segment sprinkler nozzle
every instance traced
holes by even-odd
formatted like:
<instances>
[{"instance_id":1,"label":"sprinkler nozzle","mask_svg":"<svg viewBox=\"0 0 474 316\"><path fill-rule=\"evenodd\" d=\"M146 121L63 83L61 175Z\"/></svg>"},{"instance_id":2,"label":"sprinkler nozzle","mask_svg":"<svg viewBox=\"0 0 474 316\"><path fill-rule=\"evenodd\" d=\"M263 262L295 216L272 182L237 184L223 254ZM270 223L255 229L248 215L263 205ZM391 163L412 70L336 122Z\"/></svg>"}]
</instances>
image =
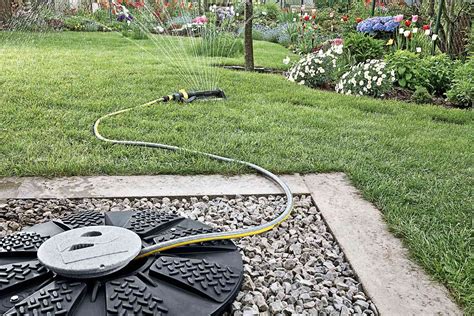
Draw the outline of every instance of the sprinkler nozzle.
<instances>
[{"instance_id":1,"label":"sprinkler nozzle","mask_svg":"<svg viewBox=\"0 0 474 316\"><path fill-rule=\"evenodd\" d=\"M226 98L225 93L220 89L211 90L203 91L191 91L187 92L187 91L183 89L178 92L171 95L164 96L162 101L167 102L172 100L180 102L190 103L196 100L203 99L212 99L210 98L224 99Z\"/></svg>"}]
</instances>

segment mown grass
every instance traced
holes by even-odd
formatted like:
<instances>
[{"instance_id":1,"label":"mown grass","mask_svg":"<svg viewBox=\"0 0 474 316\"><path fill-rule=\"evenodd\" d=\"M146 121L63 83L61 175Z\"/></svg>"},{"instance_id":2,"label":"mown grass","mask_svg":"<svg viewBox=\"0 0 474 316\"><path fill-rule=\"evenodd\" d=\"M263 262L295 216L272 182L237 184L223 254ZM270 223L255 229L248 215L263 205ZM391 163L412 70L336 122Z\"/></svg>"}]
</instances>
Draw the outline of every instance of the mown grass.
<instances>
[{"instance_id":1,"label":"mown grass","mask_svg":"<svg viewBox=\"0 0 474 316\"><path fill-rule=\"evenodd\" d=\"M251 161L278 173L343 171L368 199L380 209L392 231L403 239L413 257L435 278L444 283L468 314L474 312L473 215L473 115L471 111L344 96L333 93L313 90L290 83L281 76L238 72L215 68L209 72L220 76L219 86L230 96L226 102L198 102L187 105L171 103L137 111L106 121L102 133L113 137L163 142ZM91 126L96 118L110 111L142 103L186 86L191 80L177 71L162 55L144 52L143 47L153 52L156 48L149 40L130 42L115 34L92 33L22 34L0 33L0 176L51 176L114 174L164 174L242 173L248 170L199 157L148 149L109 145L96 140L91 133ZM283 67L281 61L288 53L282 46L256 41L256 64L268 67ZM170 48L181 64L186 59L199 75L213 60L185 56ZM242 63L242 57L222 61L228 63Z\"/></svg>"}]
</instances>

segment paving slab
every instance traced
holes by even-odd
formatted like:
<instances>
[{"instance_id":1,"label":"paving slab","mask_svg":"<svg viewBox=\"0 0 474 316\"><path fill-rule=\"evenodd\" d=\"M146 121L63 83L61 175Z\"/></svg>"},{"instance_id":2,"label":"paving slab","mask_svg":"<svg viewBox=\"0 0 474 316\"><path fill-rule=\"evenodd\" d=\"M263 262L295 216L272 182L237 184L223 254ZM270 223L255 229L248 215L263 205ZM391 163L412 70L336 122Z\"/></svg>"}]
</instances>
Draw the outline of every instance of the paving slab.
<instances>
[{"instance_id":1,"label":"paving slab","mask_svg":"<svg viewBox=\"0 0 474 316\"><path fill-rule=\"evenodd\" d=\"M408 252L403 246L400 240L396 238L389 232L380 212L370 203L364 200L359 193L350 183L344 174L340 173L332 174L306 175L304 179L316 203L328 225L338 241L346 256L356 272L368 294L372 299L382 315L463 315L457 305L450 299L449 294L445 288L432 280L419 266L409 260Z\"/></svg>"},{"instance_id":2,"label":"paving slab","mask_svg":"<svg viewBox=\"0 0 474 316\"><path fill-rule=\"evenodd\" d=\"M259 175L228 176L216 175L179 176L173 175L160 175L158 176L107 176L69 177L48 179L35 177L15 178L0 178L0 199L15 198L19 199L42 198L94 198L147 197L156 197L165 196L170 197L193 196L252 195L259 195L282 194L281 189L271 181ZM295 175L282 175L283 180L289 185L293 193L298 194L309 193L301 176Z\"/></svg>"}]
</instances>

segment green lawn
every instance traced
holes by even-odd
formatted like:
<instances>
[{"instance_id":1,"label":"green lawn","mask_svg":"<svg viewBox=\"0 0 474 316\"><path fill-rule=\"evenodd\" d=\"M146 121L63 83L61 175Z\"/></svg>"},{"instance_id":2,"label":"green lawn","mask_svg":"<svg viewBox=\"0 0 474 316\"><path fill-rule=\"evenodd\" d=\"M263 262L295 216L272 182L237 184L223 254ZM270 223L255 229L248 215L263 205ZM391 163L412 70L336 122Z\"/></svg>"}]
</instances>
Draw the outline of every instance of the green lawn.
<instances>
[{"instance_id":1,"label":"green lawn","mask_svg":"<svg viewBox=\"0 0 474 316\"><path fill-rule=\"evenodd\" d=\"M52 34L0 34L0 176L47 176L113 174L161 174L232 173L249 171L199 157L148 149L109 145L96 140L91 133L91 126L96 118L110 111L142 103L184 87L215 74L220 76L219 86L230 96L226 102L197 102L188 105L168 104L141 110L106 121L102 132L112 137L156 141L210 152L253 162L278 173L342 171L346 173L367 199L371 201L380 209L393 232L402 238L413 256L431 275L445 284L468 313L474 313L473 208L473 115L471 111L344 96L333 93L313 90L290 83L281 76L239 72L207 67L213 60L196 58L185 54L176 47L170 49L180 64L188 62L194 76L183 75L160 54L150 40L128 41L113 33L65 33ZM279 67L288 50L275 44L256 42L256 63L261 66ZM228 63L243 63L241 59L224 60ZM199 77L199 72L205 72L207 76Z\"/></svg>"}]
</instances>

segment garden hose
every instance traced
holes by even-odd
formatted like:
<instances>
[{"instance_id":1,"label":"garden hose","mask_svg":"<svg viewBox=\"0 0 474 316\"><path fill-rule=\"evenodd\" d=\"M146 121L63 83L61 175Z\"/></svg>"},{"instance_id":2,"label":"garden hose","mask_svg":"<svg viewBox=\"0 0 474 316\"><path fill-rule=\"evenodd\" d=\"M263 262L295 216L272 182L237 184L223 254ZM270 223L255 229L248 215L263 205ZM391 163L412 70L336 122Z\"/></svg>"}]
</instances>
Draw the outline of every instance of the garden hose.
<instances>
[{"instance_id":1,"label":"garden hose","mask_svg":"<svg viewBox=\"0 0 474 316\"><path fill-rule=\"evenodd\" d=\"M282 209L279 215L270 221L263 224L233 231L213 232L178 238L173 240L160 242L142 249L136 259L145 257L158 252L190 244L208 241L240 238L263 233L272 229L288 218L293 208L293 197L290 189L286 183L277 176L269 171L259 166L252 163L199 151L165 144L141 141L121 140L110 139L101 135L99 131L99 126L102 121L107 118L128 112L135 109L155 105L161 102L175 101L182 102L192 102L199 99L218 98L226 98L223 90L217 89L218 90L190 92L183 90L140 105L109 113L96 120L93 127L94 134L98 139L109 143L116 144L139 146L163 149L174 151L181 151L197 155L205 156L216 160L241 164L253 169L278 185L284 192L287 199L287 203Z\"/></svg>"}]
</instances>

